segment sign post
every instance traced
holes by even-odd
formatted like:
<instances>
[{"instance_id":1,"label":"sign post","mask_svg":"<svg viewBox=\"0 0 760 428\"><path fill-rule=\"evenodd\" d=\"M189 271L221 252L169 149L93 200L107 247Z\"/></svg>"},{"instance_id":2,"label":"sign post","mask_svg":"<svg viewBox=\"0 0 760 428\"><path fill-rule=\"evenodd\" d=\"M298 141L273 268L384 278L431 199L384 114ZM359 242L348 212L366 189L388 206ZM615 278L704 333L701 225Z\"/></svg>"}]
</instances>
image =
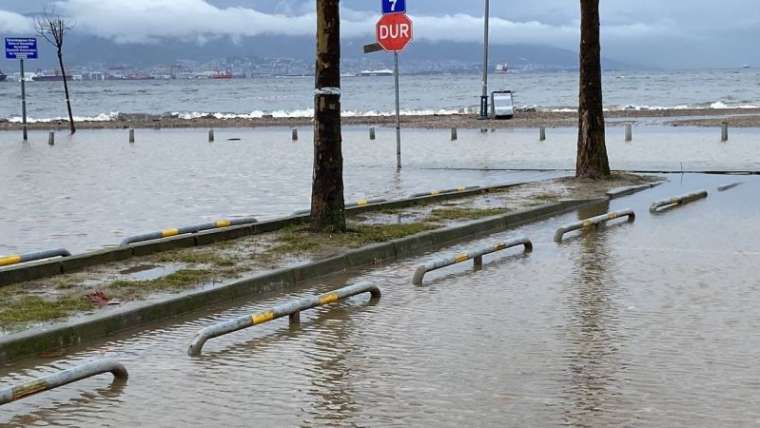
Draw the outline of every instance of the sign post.
<instances>
[{"instance_id":1,"label":"sign post","mask_svg":"<svg viewBox=\"0 0 760 428\"><path fill-rule=\"evenodd\" d=\"M24 60L34 60L38 59L37 38L5 38L5 58L11 60L15 59L20 61L20 75L22 99L22 112L23 134L23 141L28 141L27 116L27 112L25 82L25 73Z\"/></svg>"},{"instance_id":2,"label":"sign post","mask_svg":"<svg viewBox=\"0 0 760 428\"><path fill-rule=\"evenodd\" d=\"M396 110L397 169L402 169L401 154L401 135L400 112L399 54L399 52L404 50L407 45L413 40L413 21L405 14L406 8L405 0L383 0L383 11L385 14L378 22L376 28L376 34L377 44L386 51L394 53L395 100Z\"/></svg>"}]
</instances>

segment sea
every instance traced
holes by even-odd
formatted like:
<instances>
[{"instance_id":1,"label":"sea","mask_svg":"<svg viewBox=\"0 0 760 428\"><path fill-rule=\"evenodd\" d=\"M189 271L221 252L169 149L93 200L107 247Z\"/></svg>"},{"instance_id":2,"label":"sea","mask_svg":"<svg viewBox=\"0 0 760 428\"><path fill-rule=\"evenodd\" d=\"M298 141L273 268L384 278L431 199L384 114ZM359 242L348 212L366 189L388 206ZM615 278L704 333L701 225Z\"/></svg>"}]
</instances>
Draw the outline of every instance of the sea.
<instances>
[{"instance_id":1,"label":"sea","mask_svg":"<svg viewBox=\"0 0 760 428\"><path fill-rule=\"evenodd\" d=\"M261 77L246 79L214 80L81 81L71 82L71 96L75 118L81 120L110 121L122 114L168 114L188 119L210 115L220 118L254 118L269 115L276 117L308 117L313 115L313 77ZM605 108L609 110L646 110L708 108L760 108L760 69L722 69L694 71L624 71L606 72L604 78ZM481 76L474 74L405 75L401 73L401 108L404 115L429 115L476 111L481 91ZM514 91L516 106L551 111L570 111L576 109L578 94L578 72L561 72L493 74L489 78L489 90L509 90ZM345 116L391 115L394 110L394 78L387 76L347 76L342 78L342 108ZM27 86L29 118L33 122L55 121L66 116L63 88L60 82L29 82ZM7 81L0 84L0 120L20 121L20 86L17 82Z\"/></svg>"}]
</instances>

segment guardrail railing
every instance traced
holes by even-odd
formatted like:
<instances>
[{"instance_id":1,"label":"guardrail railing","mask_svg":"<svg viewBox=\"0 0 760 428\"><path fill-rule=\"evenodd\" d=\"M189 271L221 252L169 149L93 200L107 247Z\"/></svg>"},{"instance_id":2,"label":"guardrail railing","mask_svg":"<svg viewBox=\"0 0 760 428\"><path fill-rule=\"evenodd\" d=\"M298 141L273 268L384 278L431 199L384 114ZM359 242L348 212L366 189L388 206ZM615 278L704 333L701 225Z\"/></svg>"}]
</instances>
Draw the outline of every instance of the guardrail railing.
<instances>
[{"instance_id":1,"label":"guardrail railing","mask_svg":"<svg viewBox=\"0 0 760 428\"><path fill-rule=\"evenodd\" d=\"M65 249L57 249L53 250L50 250L20 255L0 256L0 267L9 266L29 262L48 259L58 257L70 257L71 253Z\"/></svg>"},{"instance_id":2,"label":"guardrail railing","mask_svg":"<svg viewBox=\"0 0 760 428\"><path fill-rule=\"evenodd\" d=\"M483 248L462 253L435 261L418 267L416 270L412 281L414 285L422 285L424 276L429 272L471 260L474 260L474 267L480 267L483 263L483 256L489 254L515 247L523 246L525 254L533 251L533 244L528 238L519 238L511 241L500 243Z\"/></svg>"},{"instance_id":3,"label":"guardrail railing","mask_svg":"<svg viewBox=\"0 0 760 428\"><path fill-rule=\"evenodd\" d=\"M187 234L192 234L204 231L235 226L251 224L255 224L259 221L251 216L247 218L242 218L229 220L225 219L218 220L212 223L198 225L179 228L174 228L166 229L162 231L133 236L125 239L121 242L121 246L124 246L136 243L149 241Z\"/></svg>"},{"instance_id":4,"label":"guardrail railing","mask_svg":"<svg viewBox=\"0 0 760 428\"><path fill-rule=\"evenodd\" d=\"M126 380L128 377L128 373L125 367L121 364L115 361L106 359L89 363L70 369L49 375L24 384L8 388L0 389L0 405L5 404L46 391L50 390L91 377L111 372L116 380Z\"/></svg>"},{"instance_id":5,"label":"guardrail railing","mask_svg":"<svg viewBox=\"0 0 760 428\"><path fill-rule=\"evenodd\" d=\"M329 293L305 298L292 302L276 306L269 310L255 314L220 323L201 330L196 336L188 349L188 355L193 356L200 355L205 344L208 340L244 329L269 322L289 315L291 324L300 322L300 312L340 301L356 295L367 293L371 293L371 302L381 298L381 291L377 286L366 283L355 284Z\"/></svg>"},{"instance_id":6,"label":"guardrail railing","mask_svg":"<svg viewBox=\"0 0 760 428\"><path fill-rule=\"evenodd\" d=\"M661 213L685 204L697 201L708 197L708 192L704 190L695 192L680 196L658 201L652 204L649 211L654 214Z\"/></svg>"},{"instance_id":7,"label":"guardrail railing","mask_svg":"<svg viewBox=\"0 0 760 428\"><path fill-rule=\"evenodd\" d=\"M743 184L743 182L735 182L737 183L733 183L721 186L716 189L720 192L723 192L737 187Z\"/></svg>"},{"instance_id":8,"label":"guardrail railing","mask_svg":"<svg viewBox=\"0 0 760 428\"><path fill-rule=\"evenodd\" d=\"M598 227L616 219L627 217L629 223L634 222L637 216L633 210L628 209L626 210L612 212L604 215L591 218L559 228L555 234L554 241L558 243L562 242L565 234L576 230L587 229L593 227Z\"/></svg>"},{"instance_id":9,"label":"guardrail railing","mask_svg":"<svg viewBox=\"0 0 760 428\"><path fill-rule=\"evenodd\" d=\"M416 198L420 197L435 196L454 193L477 190L481 188L480 186L470 186L466 187L460 187L453 189L449 189L445 190L428 192L422 193L413 194L412 197Z\"/></svg>"},{"instance_id":10,"label":"guardrail railing","mask_svg":"<svg viewBox=\"0 0 760 428\"><path fill-rule=\"evenodd\" d=\"M378 204L387 202L387 199L361 199L354 203L349 204L345 205L345 209L348 209L365 207L372 204ZM310 214L312 209L305 209L294 212L293 215L297 216L301 215Z\"/></svg>"}]
</instances>

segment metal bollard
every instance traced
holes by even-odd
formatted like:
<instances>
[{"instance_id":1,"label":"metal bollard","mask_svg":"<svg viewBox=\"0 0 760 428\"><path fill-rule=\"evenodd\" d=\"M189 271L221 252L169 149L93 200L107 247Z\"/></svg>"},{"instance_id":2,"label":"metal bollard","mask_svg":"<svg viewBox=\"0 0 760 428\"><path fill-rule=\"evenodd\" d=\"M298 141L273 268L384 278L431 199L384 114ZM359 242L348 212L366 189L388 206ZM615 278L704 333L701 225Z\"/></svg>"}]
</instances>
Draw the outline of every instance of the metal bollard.
<instances>
[{"instance_id":1,"label":"metal bollard","mask_svg":"<svg viewBox=\"0 0 760 428\"><path fill-rule=\"evenodd\" d=\"M208 142L213 142L215 141L215 137L214 130L212 129L210 129L208 133Z\"/></svg>"},{"instance_id":2,"label":"metal bollard","mask_svg":"<svg viewBox=\"0 0 760 428\"><path fill-rule=\"evenodd\" d=\"M55 144L55 132L50 132L49 134L48 143L51 147L52 146Z\"/></svg>"},{"instance_id":3,"label":"metal bollard","mask_svg":"<svg viewBox=\"0 0 760 428\"><path fill-rule=\"evenodd\" d=\"M546 141L546 128L544 127L540 127L539 134L539 140L542 141Z\"/></svg>"},{"instance_id":4,"label":"metal bollard","mask_svg":"<svg viewBox=\"0 0 760 428\"><path fill-rule=\"evenodd\" d=\"M292 141L298 141L298 130L297 128L293 128L292 131Z\"/></svg>"},{"instance_id":5,"label":"metal bollard","mask_svg":"<svg viewBox=\"0 0 760 428\"><path fill-rule=\"evenodd\" d=\"M458 132L457 128L451 128L451 141L457 141L458 139Z\"/></svg>"},{"instance_id":6,"label":"metal bollard","mask_svg":"<svg viewBox=\"0 0 760 428\"><path fill-rule=\"evenodd\" d=\"M533 252L533 244L528 238L522 238L507 242L501 243L484 248L459 254L459 255L438 260L428 264L420 266L416 269L412 282L415 285L422 285L424 277L426 273L470 260L474 260L474 267L482 267L483 261L483 256L489 254L515 247L523 246L525 254Z\"/></svg>"},{"instance_id":7,"label":"metal bollard","mask_svg":"<svg viewBox=\"0 0 760 428\"><path fill-rule=\"evenodd\" d=\"M295 323L300 321L299 313L306 310L338 302L347 298L366 293L371 293L371 301L375 301L381 297L381 291L377 286L366 283L355 284L323 295L309 297L276 306L266 311L220 323L203 329L195 337L188 349L188 356L199 356L205 344L208 340L287 316Z\"/></svg>"},{"instance_id":8,"label":"metal bollard","mask_svg":"<svg viewBox=\"0 0 760 428\"><path fill-rule=\"evenodd\" d=\"M135 141L135 131L134 129L130 129L129 132L129 143L134 143Z\"/></svg>"},{"instance_id":9,"label":"metal bollard","mask_svg":"<svg viewBox=\"0 0 760 428\"><path fill-rule=\"evenodd\" d=\"M572 231L603 225L613 220L624 217L627 217L628 222L631 223L636 220L636 216L633 210L629 209L615 212L591 218L559 228L555 234L554 241L558 243L561 243L565 234Z\"/></svg>"},{"instance_id":10,"label":"metal bollard","mask_svg":"<svg viewBox=\"0 0 760 428\"><path fill-rule=\"evenodd\" d=\"M128 372L122 364L112 360L101 360L86 364L67 370L52 374L22 385L0 389L0 405L9 403L42 392L50 390L91 377L111 372L115 379L123 381L128 378Z\"/></svg>"},{"instance_id":11,"label":"metal bollard","mask_svg":"<svg viewBox=\"0 0 760 428\"><path fill-rule=\"evenodd\" d=\"M371 127L369 130L369 137L371 141L377 140L376 139L376 131L374 127Z\"/></svg>"},{"instance_id":12,"label":"metal bollard","mask_svg":"<svg viewBox=\"0 0 760 428\"><path fill-rule=\"evenodd\" d=\"M722 122L721 135L721 142L727 142L729 138L728 133L728 122Z\"/></svg>"},{"instance_id":13,"label":"metal bollard","mask_svg":"<svg viewBox=\"0 0 760 428\"><path fill-rule=\"evenodd\" d=\"M633 138L632 135L632 125L630 124L626 124L625 127L625 142L631 142Z\"/></svg>"}]
</instances>

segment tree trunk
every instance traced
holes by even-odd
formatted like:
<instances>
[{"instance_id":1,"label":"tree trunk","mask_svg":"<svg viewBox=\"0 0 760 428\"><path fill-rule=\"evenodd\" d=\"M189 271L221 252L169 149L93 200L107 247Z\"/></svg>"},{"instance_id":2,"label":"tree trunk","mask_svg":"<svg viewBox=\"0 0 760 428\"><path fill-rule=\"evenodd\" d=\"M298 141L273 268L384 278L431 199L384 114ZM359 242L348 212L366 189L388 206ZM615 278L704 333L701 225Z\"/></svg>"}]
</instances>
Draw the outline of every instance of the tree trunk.
<instances>
[{"instance_id":1,"label":"tree trunk","mask_svg":"<svg viewBox=\"0 0 760 428\"><path fill-rule=\"evenodd\" d=\"M610 176L610 170L605 141L605 130L603 106L600 35L599 0L580 0L581 6L580 82L579 107L579 129L576 173L576 177L599 178Z\"/></svg>"},{"instance_id":2,"label":"tree trunk","mask_svg":"<svg viewBox=\"0 0 760 428\"><path fill-rule=\"evenodd\" d=\"M63 80L65 92L65 96L70 124L70 128L71 134L75 134L76 129L73 117L69 92L67 75L64 66L62 54L61 50L58 50L58 58Z\"/></svg>"},{"instance_id":3,"label":"tree trunk","mask_svg":"<svg viewBox=\"0 0 760 428\"><path fill-rule=\"evenodd\" d=\"M339 0L317 0L317 38L315 80L314 165L311 214L311 230L317 232L345 232L346 226L344 207L344 192L342 172L343 167L341 125L340 62L340 25Z\"/></svg>"}]
</instances>

